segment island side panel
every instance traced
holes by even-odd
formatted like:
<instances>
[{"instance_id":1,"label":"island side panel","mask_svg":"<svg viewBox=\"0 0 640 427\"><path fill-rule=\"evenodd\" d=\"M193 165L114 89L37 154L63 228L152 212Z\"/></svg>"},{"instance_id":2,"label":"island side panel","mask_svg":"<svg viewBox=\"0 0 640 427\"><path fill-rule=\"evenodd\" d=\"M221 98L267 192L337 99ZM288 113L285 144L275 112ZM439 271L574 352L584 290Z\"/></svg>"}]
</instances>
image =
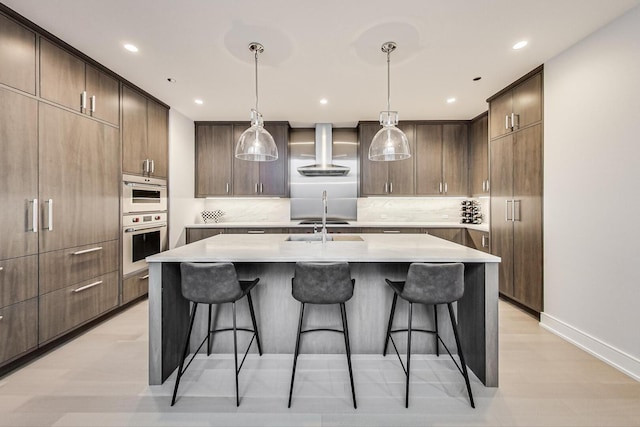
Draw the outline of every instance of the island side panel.
<instances>
[{"instance_id":1,"label":"island side panel","mask_svg":"<svg viewBox=\"0 0 640 427\"><path fill-rule=\"evenodd\" d=\"M148 308L149 312L149 373L149 385L160 385L164 380L162 377L162 321L163 317L162 308L162 263L149 263L149 270Z\"/></svg>"}]
</instances>

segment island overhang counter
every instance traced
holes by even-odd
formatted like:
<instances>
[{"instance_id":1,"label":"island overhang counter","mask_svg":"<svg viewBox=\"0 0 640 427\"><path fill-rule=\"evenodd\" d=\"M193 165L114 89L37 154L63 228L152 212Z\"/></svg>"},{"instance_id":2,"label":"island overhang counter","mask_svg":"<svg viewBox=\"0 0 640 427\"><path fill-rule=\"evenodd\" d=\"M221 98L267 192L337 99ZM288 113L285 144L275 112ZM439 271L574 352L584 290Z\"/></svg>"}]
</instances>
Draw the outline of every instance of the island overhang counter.
<instances>
[{"instance_id":1,"label":"island overhang counter","mask_svg":"<svg viewBox=\"0 0 640 427\"><path fill-rule=\"evenodd\" d=\"M353 354L381 354L393 294L384 279L404 280L409 264L413 262L462 262L465 266L465 295L456 305L461 342L468 366L485 386L498 387L498 265L500 258L425 234L381 234L339 235L335 241L290 241L287 234L236 235L222 234L149 257L149 385L162 384L178 366L180 350L189 319L189 302L182 297L180 289L180 262L234 262L240 279L260 278L260 283L252 292L263 352L293 354L300 304L291 297L291 281L296 261L346 261L350 263L352 277L356 280L353 297L346 305ZM345 350L339 339L328 337L302 342L302 353L339 353ZM309 326L335 326L334 306L316 306L304 317ZM433 324L433 310L414 310L414 328L432 329ZM412 344L412 353L436 353L433 337L417 337ZM213 352L233 353L231 338L219 334L214 337ZM448 322L439 321L439 329L449 349L456 349ZM406 306L398 304L393 328L406 328ZM207 328L207 316L203 315L196 320L194 336L204 338ZM230 311L223 307L215 311L215 324L228 324ZM399 334L396 340L400 353L404 351L405 334ZM238 323L244 322L246 307L238 306Z\"/></svg>"}]
</instances>

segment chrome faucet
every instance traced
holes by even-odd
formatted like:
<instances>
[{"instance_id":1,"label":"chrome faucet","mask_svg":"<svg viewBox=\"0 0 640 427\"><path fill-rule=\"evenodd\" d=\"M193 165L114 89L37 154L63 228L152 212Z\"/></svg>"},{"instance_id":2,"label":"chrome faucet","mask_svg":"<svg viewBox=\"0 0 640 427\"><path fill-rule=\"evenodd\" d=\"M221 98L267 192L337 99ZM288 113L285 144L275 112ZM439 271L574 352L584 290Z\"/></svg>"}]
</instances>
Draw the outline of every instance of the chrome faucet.
<instances>
[{"instance_id":1,"label":"chrome faucet","mask_svg":"<svg viewBox=\"0 0 640 427\"><path fill-rule=\"evenodd\" d=\"M327 238L326 219L328 210L327 199L327 192L328 191L324 190L322 196L323 209L322 212L322 243L326 243Z\"/></svg>"}]
</instances>

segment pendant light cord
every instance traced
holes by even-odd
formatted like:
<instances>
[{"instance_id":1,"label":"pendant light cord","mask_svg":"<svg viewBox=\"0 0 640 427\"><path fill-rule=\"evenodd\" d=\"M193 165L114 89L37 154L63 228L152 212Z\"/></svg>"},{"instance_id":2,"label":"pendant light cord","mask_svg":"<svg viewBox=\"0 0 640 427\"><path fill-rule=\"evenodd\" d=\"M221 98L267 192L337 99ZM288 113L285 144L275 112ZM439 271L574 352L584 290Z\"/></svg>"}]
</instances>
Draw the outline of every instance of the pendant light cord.
<instances>
[{"instance_id":1,"label":"pendant light cord","mask_svg":"<svg viewBox=\"0 0 640 427\"><path fill-rule=\"evenodd\" d=\"M255 98L256 96L255 109L256 111L260 111L258 109L258 50L257 48L254 52L255 56Z\"/></svg>"},{"instance_id":2,"label":"pendant light cord","mask_svg":"<svg viewBox=\"0 0 640 427\"><path fill-rule=\"evenodd\" d=\"M390 64L390 51L387 51L387 71L388 77L387 82L388 84L387 111L390 111Z\"/></svg>"}]
</instances>

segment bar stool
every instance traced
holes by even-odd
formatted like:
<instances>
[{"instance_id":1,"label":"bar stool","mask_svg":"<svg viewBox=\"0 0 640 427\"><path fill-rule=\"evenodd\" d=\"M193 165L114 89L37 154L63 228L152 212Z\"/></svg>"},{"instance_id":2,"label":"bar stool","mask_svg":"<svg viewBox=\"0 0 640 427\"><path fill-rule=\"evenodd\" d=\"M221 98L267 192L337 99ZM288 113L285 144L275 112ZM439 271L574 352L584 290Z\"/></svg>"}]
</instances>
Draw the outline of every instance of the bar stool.
<instances>
[{"instance_id":1,"label":"bar stool","mask_svg":"<svg viewBox=\"0 0 640 427\"><path fill-rule=\"evenodd\" d=\"M459 338L455 316L452 307L452 303L462 298L464 291L464 265L460 263L438 264L412 263L409 268L406 281L393 281L385 279L388 285L393 289L394 293L383 352L385 357L390 338L406 376L406 388L405 405L408 409L409 395L410 363L411 349L411 332L422 332L435 334L436 353L439 357L438 342L442 344L460 372L464 377L471 407L475 408L467 370ZM447 304L448 309L460 360L459 366L438 333L437 320L437 307L441 304ZM412 313L413 303L417 303L434 306L435 330L412 329ZM408 329L391 330L398 296L409 302L408 319ZM407 345L406 368L403 363L391 334L397 332L407 332Z\"/></svg>"},{"instance_id":2,"label":"bar stool","mask_svg":"<svg viewBox=\"0 0 640 427\"><path fill-rule=\"evenodd\" d=\"M351 278L349 264L345 262L318 263L312 262L297 262L295 268L295 272L292 281L292 294L295 299L301 302L298 330L296 340L290 391L289 396L288 407L291 407L292 394L295 376L297 360L300 350L301 334L316 331L326 331L343 333L354 407L357 408L351 362L351 356L347 318L345 304L352 296L355 280ZM302 330L303 318L306 304L339 304L343 328L342 330L322 328Z\"/></svg>"},{"instance_id":3,"label":"bar stool","mask_svg":"<svg viewBox=\"0 0 640 427\"><path fill-rule=\"evenodd\" d=\"M185 339L172 399L171 406L175 404L178 387L182 376L206 341L207 343L207 356L211 353L212 337L214 333L226 331L233 331L234 345L235 373L236 406L239 406L238 383L238 375L254 339L257 345L259 354L262 355L261 345L250 292L259 281L259 277L251 281L238 280L236 270L232 263L189 263L185 262L180 264L181 272L181 289L183 297L192 302L192 306L188 330ZM198 304L209 304L207 334L185 367L184 363L189 351L190 338ZM225 303L232 303L233 328L211 330L211 312L212 304L222 304ZM241 328L236 327L236 302L245 296L247 297L253 329ZM239 367L238 366L237 341L237 331L253 332L252 336Z\"/></svg>"}]
</instances>

